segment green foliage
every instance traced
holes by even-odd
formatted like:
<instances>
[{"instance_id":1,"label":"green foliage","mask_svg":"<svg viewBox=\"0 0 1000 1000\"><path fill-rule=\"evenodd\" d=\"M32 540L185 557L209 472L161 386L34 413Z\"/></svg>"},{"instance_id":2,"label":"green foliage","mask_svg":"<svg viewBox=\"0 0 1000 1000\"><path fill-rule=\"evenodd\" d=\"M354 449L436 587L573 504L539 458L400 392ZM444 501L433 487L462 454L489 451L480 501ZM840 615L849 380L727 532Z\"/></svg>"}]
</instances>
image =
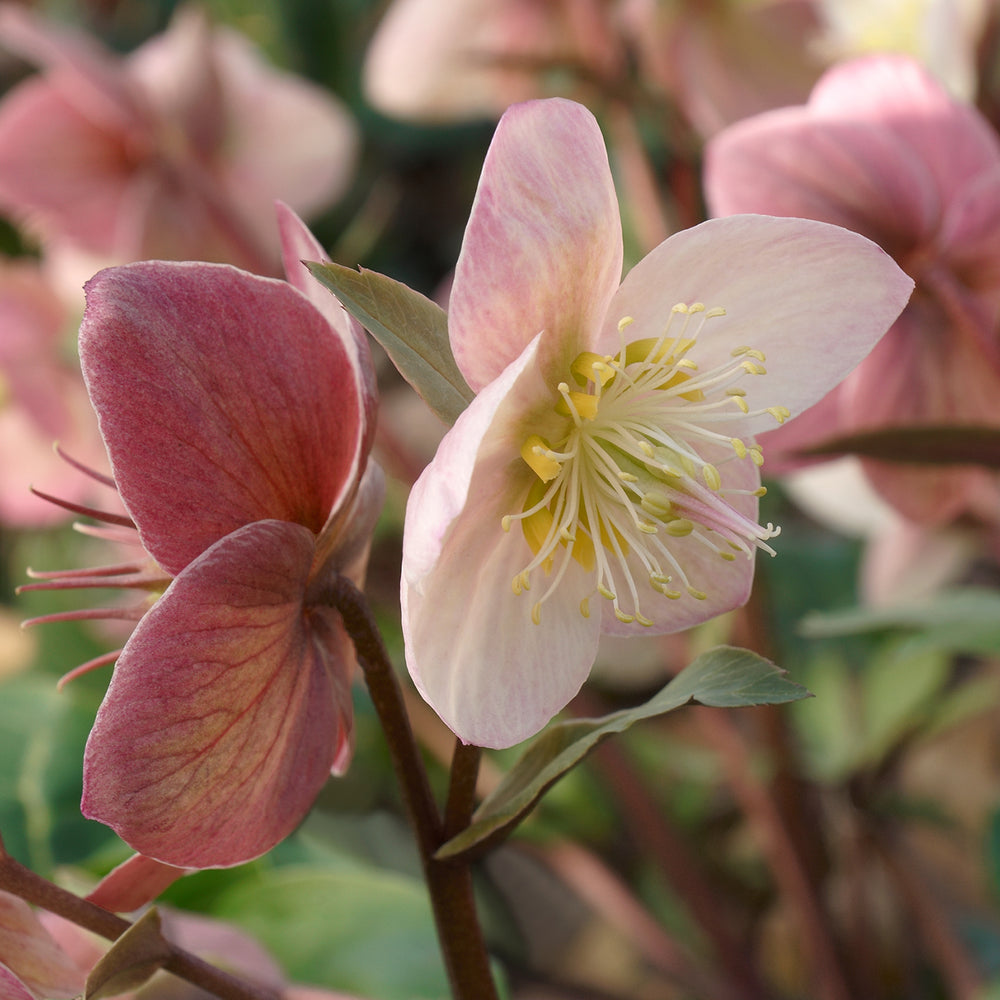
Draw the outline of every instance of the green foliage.
<instances>
[{"instance_id":1,"label":"green foliage","mask_svg":"<svg viewBox=\"0 0 1000 1000\"><path fill-rule=\"evenodd\" d=\"M214 907L214 915L245 928L282 960L283 967L291 979L385 1000L447 1000L449 990L436 941L433 920L424 885L420 880L363 866L293 866L265 872L224 892Z\"/></svg>"},{"instance_id":2,"label":"green foliage","mask_svg":"<svg viewBox=\"0 0 1000 1000\"><path fill-rule=\"evenodd\" d=\"M785 678L784 672L766 660L746 650L720 646L701 655L647 703L594 720L574 720L553 724L532 742L495 791L478 808L469 827L438 850L438 858L452 857L495 845L526 816L550 786L575 766L607 736L623 732L639 721L659 716L694 701L713 708L785 703L808 696L807 690Z\"/></svg>"},{"instance_id":3,"label":"green foliage","mask_svg":"<svg viewBox=\"0 0 1000 1000\"><path fill-rule=\"evenodd\" d=\"M452 356L448 334L446 312L423 295L388 277L363 269L359 272L333 263L310 263L309 267L314 276L333 292L352 316L370 332L386 351L400 372L435 413L448 424L453 423L474 397Z\"/></svg>"},{"instance_id":4,"label":"green foliage","mask_svg":"<svg viewBox=\"0 0 1000 1000\"><path fill-rule=\"evenodd\" d=\"M807 637L818 638L840 637L890 630L905 630L921 643L952 652L992 654L1000 651L1000 593L982 588L964 587L941 592L923 600L885 607L859 607L837 612L811 614L802 622L802 631Z\"/></svg>"}]
</instances>

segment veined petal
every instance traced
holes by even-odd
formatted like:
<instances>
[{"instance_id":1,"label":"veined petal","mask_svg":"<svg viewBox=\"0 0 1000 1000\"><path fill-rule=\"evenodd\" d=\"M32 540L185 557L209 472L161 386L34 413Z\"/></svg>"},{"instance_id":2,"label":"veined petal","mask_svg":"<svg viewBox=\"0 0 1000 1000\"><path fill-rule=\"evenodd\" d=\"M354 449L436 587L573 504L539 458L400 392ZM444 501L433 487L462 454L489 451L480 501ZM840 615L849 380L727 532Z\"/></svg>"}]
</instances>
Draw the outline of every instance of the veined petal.
<instances>
[{"instance_id":1,"label":"veined petal","mask_svg":"<svg viewBox=\"0 0 1000 1000\"><path fill-rule=\"evenodd\" d=\"M487 155L455 275L449 310L449 332L456 361L470 386L478 391L502 372L540 331L547 331L540 363L547 368L553 355L568 364L575 344L598 327L620 278L623 252L618 204L600 129L590 112L574 102L556 99L515 105L502 117Z\"/></svg>"},{"instance_id":2,"label":"veined petal","mask_svg":"<svg viewBox=\"0 0 1000 1000\"><path fill-rule=\"evenodd\" d=\"M299 523L317 534L340 499L353 491L365 429L354 362L325 319L304 296L284 282L253 276L224 265L152 262L105 270L87 284L88 304L81 329L80 346L83 369L120 492L149 553L173 575L220 538L244 524L269 517Z\"/></svg>"},{"instance_id":3,"label":"veined petal","mask_svg":"<svg viewBox=\"0 0 1000 1000\"><path fill-rule=\"evenodd\" d=\"M264 521L244 527L223 538L181 573L140 624L121 655L88 742L84 762L83 814L111 825L125 841L142 854L177 867L229 866L257 857L289 834L308 810L335 763L343 761L349 707L335 701L345 696L332 617L304 607L305 586L315 552L315 539L304 527L284 522Z\"/></svg>"},{"instance_id":4,"label":"veined petal","mask_svg":"<svg viewBox=\"0 0 1000 1000\"><path fill-rule=\"evenodd\" d=\"M687 353L703 372L732 359L732 350L747 346L764 353L767 373L741 381L750 414L780 405L794 415L823 396L857 366L900 313L914 285L886 253L868 239L835 226L809 220L747 215L714 219L670 237L629 272L611 305L597 353L615 353L622 338L617 325L622 316L634 318L628 329L628 340L661 336L675 304L699 302L710 308L724 308L726 314L707 322L695 345ZM774 428L774 418L765 412L740 422L745 434Z\"/></svg>"},{"instance_id":5,"label":"veined petal","mask_svg":"<svg viewBox=\"0 0 1000 1000\"><path fill-rule=\"evenodd\" d=\"M341 339L359 383L359 395L365 412L368 437L361 447L363 458L367 457L376 428L377 390L375 372L367 336L361 326L347 312L333 294L314 277L304 265L303 261L329 261L327 254L299 216L287 205L279 201L276 206L284 267L288 282L302 293L326 318L335 334Z\"/></svg>"},{"instance_id":6,"label":"veined petal","mask_svg":"<svg viewBox=\"0 0 1000 1000\"><path fill-rule=\"evenodd\" d=\"M538 337L515 363L478 395L442 441L436 456L411 491L405 523L401 597L407 665L419 691L460 738L480 746L506 747L533 735L572 698L587 676L596 653L600 624L598 612L585 619L579 606L593 588L593 579L571 561L565 578L543 607L538 625L532 621L532 609L541 594L515 593L511 583L532 556L519 528L504 532L501 519L521 509L532 474L518 457L532 401L546 396L537 366Z\"/></svg>"}]
</instances>

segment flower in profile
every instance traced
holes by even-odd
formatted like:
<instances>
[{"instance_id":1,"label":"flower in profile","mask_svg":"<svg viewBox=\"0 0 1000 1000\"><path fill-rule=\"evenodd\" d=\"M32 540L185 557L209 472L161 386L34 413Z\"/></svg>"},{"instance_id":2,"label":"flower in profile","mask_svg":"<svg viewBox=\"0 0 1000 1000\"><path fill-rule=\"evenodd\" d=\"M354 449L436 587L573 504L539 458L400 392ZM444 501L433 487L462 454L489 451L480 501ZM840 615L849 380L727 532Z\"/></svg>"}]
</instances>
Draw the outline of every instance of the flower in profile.
<instances>
[{"instance_id":1,"label":"flower in profile","mask_svg":"<svg viewBox=\"0 0 1000 1000\"><path fill-rule=\"evenodd\" d=\"M83 254L98 266L145 259L196 259L228 262L261 273L276 273L281 265L273 236L273 202L278 197L304 215L322 208L344 191L353 170L357 140L351 117L332 96L303 80L269 67L242 36L228 29L210 27L202 13L184 8L166 31L122 59L103 49L94 39L49 24L10 4L0 8L0 30L5 46L45 69L17 86L0 102L0 203L13 217L32 226L67 269Z\"/></svg>"},{"instance_id":2,"label":"flower in profile","mask_svg":"<svg viewBox=\"0 0 1000 1000\"><path fill-rule=\"evenodd\" d=\"M638 264L620 284L623 252L617 201L601 133L589 112L573 102L556 99L515 106L505 114L489 150L456 271L449 312L449 336L457 363L477 396L451 429L410 495L404 531L402 602L407 664L419 690L462 740L502 748L532 735L569 701L589 673L601 632L619 635L678 631L743 603L751 588L754 556L778 531L757 521L762 453L753 436L814 402L861 360L899 313L913 285L885 253L865 238L822 223L751 216L714 220L669 238Z\"/></svg>"},{"instance_id":3,"label":"flower in profile","mask_svg":"<svg viewBox=\"0 0 1000 1000\"><path fill-rule=\"evenodd\" d=\"M769 112L737 124L717 135L707 147L705 185L710 208L717 215L754 211L816 219L846 226L878 242L916 282L916 292L891 330L857 371L799 420L769 437L775 450L789 455L832 436L881 428L929 425L998 425L997 397L1000 392L1000 239L1000 140L987 120L974 109L955 100L918 64L905 56L871 56L840 65L823 77L806 105ZM949 523L962 515L992 509L994 521L1000 497L993 474L972 466L938 469L864 459L864 469L877 492L906 518L929 525Z\"/></svg>"},{"instance_id":4,"label":"flower in profile","mask_svg":"<svg viewBox=\"0 0 1000 1000\"><path fill-rule=\"evenodd\" d=\"M83 813L110 825L140 854L177 868L231 865L257 856L286 836L303 817L329 773L345 769L351 752L353 650L337 613L329 605L328 588L338 573L360 584L382 489L381 472L368 459L374 428L374 390L367 347L359 329L298 262L322 253L299 221L286 210L281 219L289 282L250 275L227 265L148 262L103 271L89 283L79 346L84 374L109 455L115 483L146 554L134 563L77 574L50 574L43 586L124 585L166 590L143 615L120 655L85 752Z\"/></svg>"}]
</instances>

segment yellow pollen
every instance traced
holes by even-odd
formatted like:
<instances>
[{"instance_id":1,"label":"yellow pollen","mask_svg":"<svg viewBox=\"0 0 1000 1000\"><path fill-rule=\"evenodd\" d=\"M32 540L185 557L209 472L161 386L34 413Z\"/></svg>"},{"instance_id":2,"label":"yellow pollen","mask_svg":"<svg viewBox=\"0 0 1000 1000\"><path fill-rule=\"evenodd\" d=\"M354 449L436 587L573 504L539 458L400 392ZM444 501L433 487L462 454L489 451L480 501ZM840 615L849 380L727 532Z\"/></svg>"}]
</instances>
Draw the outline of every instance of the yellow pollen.
<instances>
[{"instance_id":1,"label":"yellow pollen","mask_svg":"<svg viewBox=\"0 0 1000 1000\"><path fill-rule=\"evenodd\" d=\"M698 355L705 325L726 316L726 310L696 302L674 304L658 335L624 340L633 317L620 318L617 354L582 351L569 364L566 380L554 384L558 394L538 427L545 432L526 434L519 454L532 474L521 510L501 517L504 533L518 520L531 555L511 582L513 594L527 593L537 571L543 575L542 592L530 607L531 622L541 624L543 605L557 589L578 588L579 615L588 619L594 593L611 602L613 615L622 624L653 628L663 600L707 600L711 581L708 564L694 553L714 552L724 565L759 548L774 554L766 542L778 532L732 506L734 495L763 496L764 489L741 488L729 471L734 460L762 464L763 452L750 436L733 429L742 414L757 418L766 413L780 423L791 415L784 406L752 407L740 380L766 373L764 352L749 346L738 346L729 358L709 363Z\"/></svg>"}]
</instances>

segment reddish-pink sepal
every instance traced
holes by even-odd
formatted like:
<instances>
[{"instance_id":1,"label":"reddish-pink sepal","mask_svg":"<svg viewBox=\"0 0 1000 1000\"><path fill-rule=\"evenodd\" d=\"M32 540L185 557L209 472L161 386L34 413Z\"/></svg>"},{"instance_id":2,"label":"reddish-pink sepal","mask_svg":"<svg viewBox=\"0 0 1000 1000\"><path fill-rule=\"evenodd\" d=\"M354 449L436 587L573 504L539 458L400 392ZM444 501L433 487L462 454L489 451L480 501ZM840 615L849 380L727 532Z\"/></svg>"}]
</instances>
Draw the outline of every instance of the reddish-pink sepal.
<instances>
[{"instance_id":1,"label":"reddish-pink sepal","mask_svg":"<svg viewBox=\"0 0 1000 1000\"><path fill-rule=\"evenodd\" d=\"M326 608L306 608L304 598L315 552L315 537L301 525L263 520L241 528L219 541L183 571L134 632L119 660L85 752L83 813L113 827L136 851L170 865L199 868L234 865L262 854L288 835L303 818L334 765L342 767L350 739L350 707L344 636L338 617Z\"/></svg>"},{"instance_id":2,"label":"reddish-pink sepal","mask_svg":"<svg viewBox=\"0 0 1000 1000\"><path fill-rule=\"evenodd\" d=\"M353 362L321 313L288 283L253 276L224 265L152 262L105 270L87 284L88 304L79 338L82 364L121 495L137 525L145 547L161 566L174 575L225 534L250 522L270 518L294 522L319 533L332 509L352 490L365 430Z\"/></svg>"}]
</instances>

